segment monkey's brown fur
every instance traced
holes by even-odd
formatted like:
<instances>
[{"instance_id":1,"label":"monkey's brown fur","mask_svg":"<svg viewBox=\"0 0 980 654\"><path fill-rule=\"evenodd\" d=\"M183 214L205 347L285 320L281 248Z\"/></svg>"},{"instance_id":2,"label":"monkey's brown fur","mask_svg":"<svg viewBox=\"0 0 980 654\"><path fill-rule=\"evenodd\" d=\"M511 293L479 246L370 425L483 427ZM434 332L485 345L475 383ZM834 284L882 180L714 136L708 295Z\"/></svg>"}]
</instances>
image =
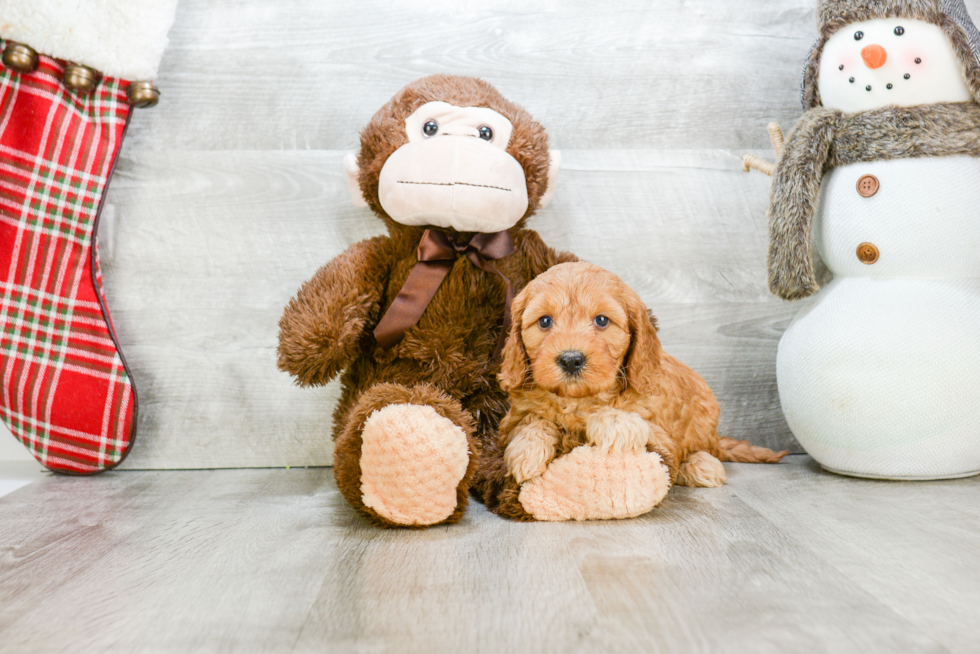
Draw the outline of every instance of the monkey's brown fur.
<instances>
[{"instance_id":1,"label":"monkey's brown fur","mask_svg":"<svg viewBox=\"0 0 980 654\"><path fill-rule=\"evenodd\" d=\"M502 280L479 269L465 258L458 259L416 325L389 351L377 346L372 332L415 266L417 248L425 228L403 226L386 215L378 197L378 177L386 159L406 141L405 119L426 102L443 101L462 107L488 107L510 119L514 129L507 150L524 168L529 200L527 212L511 231L515 252L493 263L520 290L534 277L559 262L576 260L573 255L557 252L545 245L537 233L522 226L536 208L548 184L549 155L545 130L521 108L503 98L493 87L479 79L434 75L408 85L378 111L361 134L359 186L368 204L386 223L389 234L358 243L320 269L290 301L280 321L279 366L304 386L323 385L341 373L342 396L334 414L335 475L339 490L351 505L383 526L393 525L363 504L360 473L361 433L365 420L375 410L397 403L427 404L461 428L467 435L471 455L468 469L457 490L457 509L445 522L457 522L463 514L481 443L494 440L497 425L507 409L506 396L495 379L500 365L492 357L502 327L506 290ZM452 237L467 241L473 234L445 230Z\"/></svg>"}]
</instances>

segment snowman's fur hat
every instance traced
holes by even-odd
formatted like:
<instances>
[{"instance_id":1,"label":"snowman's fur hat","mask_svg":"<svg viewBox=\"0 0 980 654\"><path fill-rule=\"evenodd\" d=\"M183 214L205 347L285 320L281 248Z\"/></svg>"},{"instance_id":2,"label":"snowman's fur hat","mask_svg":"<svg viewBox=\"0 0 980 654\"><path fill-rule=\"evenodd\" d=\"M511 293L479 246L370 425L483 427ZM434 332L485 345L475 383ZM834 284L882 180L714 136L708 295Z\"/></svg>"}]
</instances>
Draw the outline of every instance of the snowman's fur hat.
<instances>
[{"instance_id":1,"label":"snowman's fur hat","mask_svg":"<svg viewBox=\"0 0 980 654\"><path fill-rule=\"evenodd\" d=\"M810 109L821 104L817 80L821 55L826 42L835 32L849 24L879 18L903 17L933 23L941 27L949 40L963 68L963 73L975 101L980 102L980 32L971 20L962 0L821 0L817 9L820 37L812 49L804 70L802 97L804 109Z\"/></svg>"}]
</instances>

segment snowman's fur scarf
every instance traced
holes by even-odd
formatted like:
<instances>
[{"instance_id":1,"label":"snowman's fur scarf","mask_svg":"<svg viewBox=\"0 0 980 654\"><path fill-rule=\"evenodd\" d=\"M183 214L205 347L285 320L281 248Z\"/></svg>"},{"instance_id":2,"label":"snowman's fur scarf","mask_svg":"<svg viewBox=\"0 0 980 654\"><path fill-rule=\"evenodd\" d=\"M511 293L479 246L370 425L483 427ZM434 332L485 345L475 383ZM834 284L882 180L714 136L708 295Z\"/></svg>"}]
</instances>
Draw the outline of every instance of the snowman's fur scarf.
<instances>
[{"instance_id":1,"label":"snowman's fur scarf","mask_svg":"<svg viewBox=\"0 0 980 654\"><path fill-rule=\"evenodd\" d=\"M972 50L968 35L952 16L945 12L939 0L823 0L817 9L818 21L821 35L811 51L804 70L802 97L804 109L810 109L820 106L821 102L818 84L819 67L823 49L827 41L835 32L849 24L878 18L901 17L929 22L940 26L951 43L955 54L961 63L963 75L974 99L980 103L980 56Z\"/></svg>"},{"instance_id":2,"label":"snowman's fur scarf","mask_svg":"<svg viewBox=\"0 0 980 654\"><path fill-rule=\"evenodd\" d=\"M887 107L854 114L818 107L806 112L791 132L774 176L768 214L770 237L768 269L770 290L781 298L792 300L809 296L818 290L811 253L812 226L822 177L826 170L855 163L908 158L966 155L980 158L980 104L966 102L903 107Z\"/></svg>"}]
</instances>

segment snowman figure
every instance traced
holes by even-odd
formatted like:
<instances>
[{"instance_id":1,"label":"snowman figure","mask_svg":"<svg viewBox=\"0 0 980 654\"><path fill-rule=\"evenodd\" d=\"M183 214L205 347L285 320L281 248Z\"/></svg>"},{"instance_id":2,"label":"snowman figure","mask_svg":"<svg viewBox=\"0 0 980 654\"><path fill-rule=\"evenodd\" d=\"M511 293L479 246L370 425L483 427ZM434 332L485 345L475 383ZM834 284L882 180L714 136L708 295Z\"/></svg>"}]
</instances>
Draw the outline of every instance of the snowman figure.
<instances>
[{"instance_id":1,"label":"snowman figure","mask_svg":"<svg viewBox=\"0 0 980 654\"><path fill-rule=\"evenodd\" d=\"M822 0L817 10L821 34L805 67L803 86L804 115L788 138L775 169L769 213L770 232L769 281L772 292L786 299L799 299L818 292L811 252L812 244L835 278L802 308L781 339L777 356L777 379L783 411L796 438L825 469L844 474L876 478L927 479L960 477L980 474L980 84L980 37L961 0Z\"/></svg>"}]
</instances>

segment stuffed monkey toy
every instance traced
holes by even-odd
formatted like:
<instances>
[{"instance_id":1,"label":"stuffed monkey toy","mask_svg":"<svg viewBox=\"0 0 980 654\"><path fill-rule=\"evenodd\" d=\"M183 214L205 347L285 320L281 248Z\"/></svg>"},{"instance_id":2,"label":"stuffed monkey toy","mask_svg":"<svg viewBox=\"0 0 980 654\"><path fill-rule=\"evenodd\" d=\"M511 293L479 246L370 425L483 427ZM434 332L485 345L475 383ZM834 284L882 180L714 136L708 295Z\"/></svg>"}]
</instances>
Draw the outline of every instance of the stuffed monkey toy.
<instances>
[{"instance_id":1,"label":"stuffed monkey toy","mask_svg":"<svg viewBox=\"0 0 980 654\"><path fill-rule=\"evenodd\" d=\"M778 343L777 374L780 399L790 428L807 451L827 469L848 475L909 479L957 477L980 473L980 220L980 36L961 0L822 0L817 7L820 35L805 67L803 94L805 113L789 136L774 172L770 206L769 284L773 293L792 301L819 291L811 254L812 243L834 277L799 313Z\"/></svg>"},{"instance_id":2,"label":"stuffed monkey toy","mask_svg":"<svg viewBox=\"0 0 980 654\"><path fill-rule=\"evenodd\" d=\"M552 197L559 165L558 152L549 152L546 132L525 110L502 97L491 85L477 78L435 75L407 85L376 113L361 135L360 153L345 160L354 204L368 207L385 223L389 234L357 243L318 271L288 304L280 321L279 367L294 376L300 386L323 385L341 374L342 394L334 415L334 470L338 488L352 506L381 525L419 527L459 521L465 510L482 442L494 440L497 425L507 409L506 396L498 384L499 359L514 294L538 274L574 256L553 251L524 223Z\"/></svg>"}]
</instances>

